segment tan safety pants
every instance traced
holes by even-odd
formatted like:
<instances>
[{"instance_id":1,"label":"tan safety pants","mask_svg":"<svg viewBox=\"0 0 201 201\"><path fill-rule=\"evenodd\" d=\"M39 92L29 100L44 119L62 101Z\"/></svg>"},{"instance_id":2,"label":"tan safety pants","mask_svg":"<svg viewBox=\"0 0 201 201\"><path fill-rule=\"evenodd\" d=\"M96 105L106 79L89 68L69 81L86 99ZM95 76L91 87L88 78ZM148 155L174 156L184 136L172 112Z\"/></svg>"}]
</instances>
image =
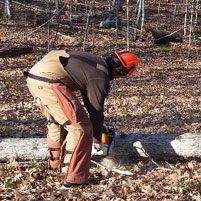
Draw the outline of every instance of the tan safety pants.
<instances>
[{"instance_id":1,"label":"tan safety pants","mask_svg":"<svg viewBox=\"0 0 201 201\"><path fill-rule=\"evenodd\" d=\"M93 130L91 122L88 117L83 107L76 96L69 90L66 86L59 83L51 84L41 81L36 80L28 77L27 81L28 87L31 93L36 100L39 104L42 112L48 119L48 134L47 138L49 159L49 166L52 168L61 168L62 172L66 174L65 181L72 183L76 183L81 184L88 183L89 171L90 166L91 150L93 134Z\"/></svg>"}]
</instances>

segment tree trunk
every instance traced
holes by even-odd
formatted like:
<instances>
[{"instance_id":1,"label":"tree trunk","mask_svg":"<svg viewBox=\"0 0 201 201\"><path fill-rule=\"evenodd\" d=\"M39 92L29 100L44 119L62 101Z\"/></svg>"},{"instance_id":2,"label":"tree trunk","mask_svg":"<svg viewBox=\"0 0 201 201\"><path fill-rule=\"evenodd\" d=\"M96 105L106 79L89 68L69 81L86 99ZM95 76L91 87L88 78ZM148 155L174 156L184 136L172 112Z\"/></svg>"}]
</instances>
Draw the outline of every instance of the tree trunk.
<instances>
[{"instance_id":1,"label":"tree trunk","mask_svg":"<svg viewBox=\"0 0 201 201\"><path fill-rule=\"evenodd\" d=\"M109 0L110 6L109 7L109 11L115 11L117 8L118 11L122 11L122 0Z\"/></svg>"},{"instance_id":2,"label":"tree trunk","mask_svg":"<svg viewBox=\"0 0 201 201\"><path fill-rule=\"evenodd\" d=\"M141 4L142 0L138 0L136 6L135 14L136 18L135 24L138 25L139 23L139 21L141 14L142 9L141 11L142 2Z\"/></svg>"},{"instance_id":3,"label":"tree trunk","mask_svg":"<svg viewBox=\"0 0 201 201\"><path fill-rule=\"evenodd\" d=\"M145 10L144 5L145 7L144 2L144 0L142 0L142 13L141 26L141 35L143 32L144 27L145 15Z\"/></svg>"},{"instance_id":4,"label":"tree trunk","mask_svg":"<svg viewBox=\"0 0 201 201\"><path fill-rule=\"evenodd\" d=\"M59 12L59 0L55 0L55 3L56 11Z\"/></svg>"},{"instance_id":5,"label":"tree trunk","mask_svg":"<svg viewBox=\"0 0 201 201\"><path fill-rule=\"evenodd\" d=\"M176 20L176 15L177 9L179 2L179 0L176 0L174 9L173 14L173 18L175 22Z\"/></svg>"},{"instance_id":6,"label":"tree trunk","mask_svg":"<svg viewBox=\"0 0 201 201\"><path fill-rule=\"evenodd\" d=\"M115 139L115 144L113 152L113 156L120 159L125 157L140 158L145 158L149 157L153 159L171 160L174 159L182 159L201 158L201 133L195 134L187 133L182 135L166 134L151 134L153 135L145 134L133 134L127 135L123 138L117 135ZM6 161L11 158L14 158L21 161L31 160L35 159L38 160L42 160L47 159L47 144L45 138L0 138L0 161Z\"/></svg>"},{"instance_id":7,"label":"tree trunk","mask_svg":"<svg viewBox=\"0 0 201 201\"><path fill-rule=\"evenodd\" d=\"M129 13L129 0L126 1L127 5L126 3L127 7L127 48L129 51L130 45L130 24L129 20L130 22Z\"/></svg>"},{"instance_id":8,"label":"tree trunk","mask_svg":"<svg viewBox=\"0 0 201 201\"><path fill-rule=\"evenodd\" d=\"M12 19L13 18L12 5L12 0L4 0L4 16L9 19Z\"/></svg>"},{"instance_id":9,"label":"tree trunk","mask_svg":"<svg viewBox=\"0 0 201 201\"><path fill-rule=\"evenodd\" d=\"M187 68L189 65L190 51L191 47L191 43L192 37L191 39L192 35L193 23L194 7L194 0L192 0L191 5L191 16L190 25L189 36L188 51L187 64Z\"/></svg>"},{"instance_id":10,"label":"tree trunk","mask_svg":"<svg viewBox=\"0 0 201 201\"><path fill-rule=\"evenodd\" d=\"M186 31L187 21L188 7L188 0L186 0L185 10L184 23L184 36L186 36Z\"/></svg>"},{"instance_id":11,"label":"tree trunk","mask_svg":"<svg viewBox=\"0 0 201 201\"><path fill-rule=\"evenodd\" d=\"M199 0L196 0L195 13L195 22L194 20L195 27L197 25L198 17L199 4Z\"/></svg>"},{"instance_id":12,"label":"tree trunk","mask_svg":"<svg viewBox=\"0 0 201 201\"><path fill-rule=\"evenodd\" d=\"M158 27L160 22L159 21L161 17L160 14L161 16L160 12L161 4L161 0L159 0L158 9L158 14L156 27L158 30Z\"/></svg>"}]
</instances>

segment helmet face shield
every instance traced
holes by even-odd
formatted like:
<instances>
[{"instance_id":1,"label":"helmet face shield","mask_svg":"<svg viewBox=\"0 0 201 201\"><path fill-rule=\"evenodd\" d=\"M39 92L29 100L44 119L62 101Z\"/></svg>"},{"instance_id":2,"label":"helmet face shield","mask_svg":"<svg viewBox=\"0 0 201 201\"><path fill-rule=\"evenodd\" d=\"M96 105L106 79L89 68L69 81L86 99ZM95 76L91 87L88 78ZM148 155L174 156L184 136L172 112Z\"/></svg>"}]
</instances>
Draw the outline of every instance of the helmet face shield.
<instances>
[{"instance_id":1,"label":"helmet face shield","mask_svg":"<svg viewBox=\"0 0 201 201\"><path fill-rule=\"evenodd\" d=\"M115 51L114 53L121 63L121 64L125 69L126 67L127 72L128 72L127 74L130 78L131 76L137 68L138 66L138 58L131 52L127 50L123 50L118 52Z\"/></svg>"},{"instance_id":2,"label":"helmet face shield","mask_svg":"<svg viewBox=\"0 0 201 201\"><path fill-rule=\"evenodd\" d=\"M137 68L136 64L135 66L134 64L133 68L131 68L128 74L129 77L131 77L133 73L134 73Z\"/></svg>"}]
</instances>

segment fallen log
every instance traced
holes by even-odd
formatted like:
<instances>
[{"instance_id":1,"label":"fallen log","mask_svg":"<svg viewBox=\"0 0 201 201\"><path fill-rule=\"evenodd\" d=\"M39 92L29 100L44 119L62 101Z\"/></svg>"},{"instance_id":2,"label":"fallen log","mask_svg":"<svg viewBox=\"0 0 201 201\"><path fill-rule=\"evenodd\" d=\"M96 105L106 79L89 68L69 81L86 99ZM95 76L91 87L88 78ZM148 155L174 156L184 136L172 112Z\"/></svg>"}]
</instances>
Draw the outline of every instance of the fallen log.
<instances>
[{"instance_id":1,"label":"fallen log","mask_svg":"<svg viewBox=\"0 0 201 201\"><path fill-rule=\"evenodd\" d=\"M0 58L11 57L16 57L21 55L25 55L28 54L33 53L33 47L8 47L10 48L5 48L0 50Z\"/></svg>"},{"instance_id":2,"label":"fallen log","mask_svg":"<svg viewBox=\"0 0 201 201\"><path fill-rule=\"evenodd\" d=\"M188 133L178 135L172 134L153 134L149 135L145 134L132 134L127 136L122 141L119 136L115 141L116 143L113 154L116 155L127 156L132 156L138 158L150 158L159 160L161 159L163 160L180 159L201 158L201 133L194 133L196 134Z\"/></svg>"},{"instance_id":3,"label":"fallen log","mask_svg":"<svg viewBox=\"0 0 201 201\"><path fill-rule=\"evenodd\" d=\"M44 138L1 138L0 141L0 161L2 161L4 162L11 158L15 158L17 160L24 161L36 159L37 160L43 160L47 159L47 146L46 139Z\"/></svg>"},{"instance_id":4,"label":"fallen log","mask_svg":"<svg viewBox=\"0 0 201 201\"><path fill-rule=\"evenodd\" d=\"M122 138L121 136L116 136L114 150L112 155L115 157L122 158L126 156L135 158L150 157L153 159L158 159L167 160L176 159L201 158L201 134L197 133L197 134L186 133L181 135L167 134L155 134L151 135L147 134L132 134L126 135ZM37 160L47 160L47 144L45 138L0 138L0 162L6 161L11 158L15 158L16 160L23 161L36 159Z\"/></svg>"}]
</instances>

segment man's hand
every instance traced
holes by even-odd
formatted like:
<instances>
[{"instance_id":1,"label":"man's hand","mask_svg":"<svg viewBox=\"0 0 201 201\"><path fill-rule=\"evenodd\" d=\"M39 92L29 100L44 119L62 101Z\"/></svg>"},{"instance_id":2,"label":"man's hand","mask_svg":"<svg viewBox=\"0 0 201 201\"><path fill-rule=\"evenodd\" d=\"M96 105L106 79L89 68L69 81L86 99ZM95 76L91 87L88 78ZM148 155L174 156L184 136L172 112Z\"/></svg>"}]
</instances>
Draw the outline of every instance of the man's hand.
<instances>
[{"instance_id":1,"label":"man's hand","mask_svg":"<svg viewBox=\"0 0 201 201\"><path fill-rule=\"evenodd\" d=\"M108 145L101 142L102 143L93 143L92 146L92 156L95 155L104 156L108 155Z\"/></svg>"},{"instance_id":2,"label":"man's hand","mask_svg":"<svg viewBox=\"0 0 201 201\"><path fill-rule=\"evenodd\" d=\"M109 129L105 124L104 126L102 136L102 142L100 143L93 143L92 146L92 156L94 155L105 156L112 153L113 148L114 146L114 142L115 132L111 129Z\"/></svg>"}]
</instances>

